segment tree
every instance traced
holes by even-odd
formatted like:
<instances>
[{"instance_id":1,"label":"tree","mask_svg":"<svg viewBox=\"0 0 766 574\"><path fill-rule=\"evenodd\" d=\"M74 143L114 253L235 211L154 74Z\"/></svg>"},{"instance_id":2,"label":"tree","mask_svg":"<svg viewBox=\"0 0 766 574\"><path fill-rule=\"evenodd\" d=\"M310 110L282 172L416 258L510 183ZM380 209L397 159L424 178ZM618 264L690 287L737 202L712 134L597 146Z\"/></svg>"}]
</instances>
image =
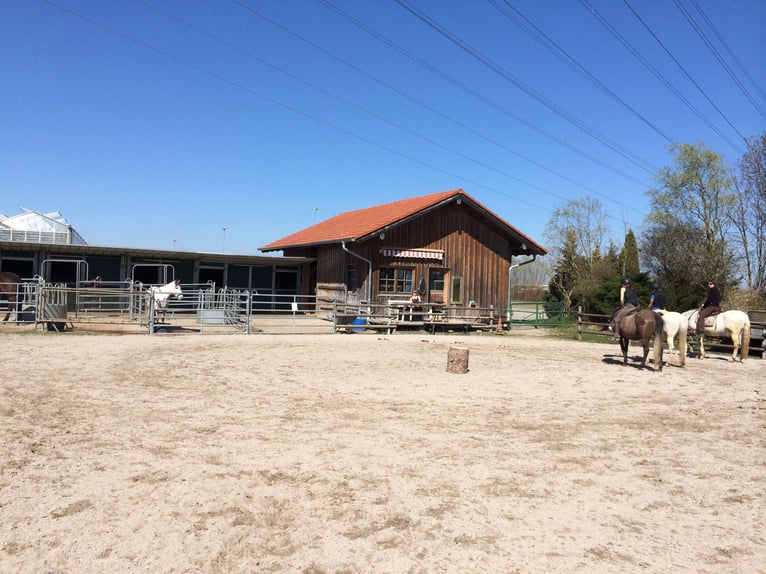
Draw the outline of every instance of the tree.
<instances>
[{"instance_id":1,"label":"tree","mask_svg":"<svg viewBox=\"0 0 766 574\"><path fill-rule=\"evenodd\" d=\"M729 281L736 276L736 260L731 255L727 242L731 227L730 213L736 204L732 180L725 169L722 157L705 147L699 140L696 145L676 144L670 147L675 162L673 166L663 168L658 175L659 188L646 191L652 203L643 244L644 250L651 255L646 262L648 270L666 279L666 286L672 285L685 297L695 294L702 297L708 279L715 278L725 293ZM677 264L684 274L677 278L678 271L672 271Z\"/></svg>"},{"instance_id":2,"label":"tree","mask_svg":"<svg viewBox=\"0 0 766 574\"><path fill-rule=\"evenodd\" d=\"M760 136L748 139L746 143L748 148L739 164L739 177L735 179L735 208L731 215L732 222L737 231L743 263L743 271L747 287L751 290L763 291L766 287L766 132Z\"/></svg>"},{"instance_id":3,"label":"tree","mask_svg":"<svg viewBox=\"0 0 766 574\"><path fill-rule=\"evenodd\" d=\"M560 250L556 261L554 265L554 272L549 285L549 291L550 295L553 299L562 301L566 310L571 308L573 300L573 294L580 276L584 273L584 267L582 259L577 253L576 246L576 238L574 232L570 231L567 235Z\"/></svg>"},{"instance_id":4,"label":"tree","mask_svg":"<svg viewBox=\"0 0 766 574\"><path fill-rule=\"evenodd\" d=\"M556 209L547 226L545 235L549 244L554 246L551 250L553 273L549 286L550 296L555 300L562 300L567 310L574 305L583 304L587 307L587 302L597 283L595 279L600 275L603 262L601 255L604 249L607 231L607 214L601 203L596 199L587 197L568 202Z\"/></svg>"},{"instance_id":5,"label":"tree","mask_svg":"<svg viewBox=\"0 0 766 574\"><path fill-rule=\"evenodd\" d=\"M669 308L683 310L697 306L700 302L701 293L699 286L689 281L689 277L695 277L698 273L696 264L686 255L702 242L702 236L698 229L685 226L675 222L653 223L647 229L642 242L642 255L645 266L662 286L667 296Z\"/></svg>"},{"instance_id":6,"label":"tree","mask_svg":"<svg viewBox=\"0 0 766 574\"><path fill-rule=\"evenodd\" d=\"M572 249L581 256L590 259L595 254L604 250L608 228L607 223L608 215L602 204L597 199L586 197L566 202L555 210L546 227L545 235L551 245L563 245L566 239L571 235L573 242Z\"/></svg>"},{"instance_id":7,"label":"tree","mask_svg":"<svg viewBox=\"0 0 766 574\"><path fill-rule=\"evenodd\" d=\"M619 256L618 263L619 267L618 271L621 276L634 276L638 274L640 270L639 259L639 252L637 242L635 235L631 228L626 235L623 248Z\"/></svg>"}]
</instances>

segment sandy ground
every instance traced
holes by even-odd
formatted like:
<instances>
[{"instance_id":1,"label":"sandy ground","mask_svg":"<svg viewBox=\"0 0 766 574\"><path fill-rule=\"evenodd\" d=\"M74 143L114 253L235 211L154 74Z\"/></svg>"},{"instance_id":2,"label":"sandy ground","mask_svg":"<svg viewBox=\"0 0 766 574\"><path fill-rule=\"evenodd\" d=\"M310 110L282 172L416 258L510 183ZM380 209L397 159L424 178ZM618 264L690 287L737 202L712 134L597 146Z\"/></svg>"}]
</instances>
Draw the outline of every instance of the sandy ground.
<instances>
[{"instance_id":1,"label":"sandy ground","mask_svg":"<svg viewBox=\"0 0 766 574\"><path fill-rule=\"evenodd\" d=\"M766 363L758 358L732 364L719 356L658 372L619 365L616 344L564 341L524 332L502 335L133 335L0 332L0 573L452 573L623 572L766 573ZM469 373L446 373L448 349L455 345L469 350Z\"/></svg>"}]
</instances>

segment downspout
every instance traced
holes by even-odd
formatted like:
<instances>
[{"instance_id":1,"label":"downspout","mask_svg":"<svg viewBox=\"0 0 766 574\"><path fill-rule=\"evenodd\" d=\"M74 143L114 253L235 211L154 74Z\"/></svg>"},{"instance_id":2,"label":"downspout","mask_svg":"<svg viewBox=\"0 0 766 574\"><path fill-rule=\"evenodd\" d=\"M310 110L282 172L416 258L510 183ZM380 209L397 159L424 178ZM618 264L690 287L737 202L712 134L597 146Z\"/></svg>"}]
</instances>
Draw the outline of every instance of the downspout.
<instances>
[{"instance_id":1,"label":"downspout","mask_svg":"<svg viewBox=\"0 0 766 574\"><path fill-rule=\"evenodd\" d=\"M349 250L346 246L345 241L341 241L341 246L343 250L349 254L362 260L368 264L368 270L367 293L367 300L368 306L371 304L371 297L372 275L372 262L364 257L360 255ZM368 313L370 312L369 307L368 308Z\"/></svg>"},{"instance_id":2,"label":"downspout","mask_svg":"<svg viewBox=\"0 0 766 574\"><path fill-rule=\"evenodd\" d=\"M537 254L533 254L531 258L521 262L522 263L513 264L509 266L508 274L508 278L507 311L508 328L510 331L511 325L512 314L511 301L511 273L513 269L533 262L536 260Z\"/></svg>"}]
</instances>

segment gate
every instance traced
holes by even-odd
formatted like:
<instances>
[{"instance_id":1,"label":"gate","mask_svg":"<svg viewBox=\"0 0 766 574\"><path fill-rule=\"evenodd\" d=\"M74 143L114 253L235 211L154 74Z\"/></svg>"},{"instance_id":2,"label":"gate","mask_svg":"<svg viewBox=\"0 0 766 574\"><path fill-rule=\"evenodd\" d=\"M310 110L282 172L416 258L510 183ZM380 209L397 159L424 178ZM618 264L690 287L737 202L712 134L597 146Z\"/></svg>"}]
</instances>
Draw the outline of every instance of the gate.
<instances>
[{"instance_id":1,"label":"gate","mask_svg":"<svg viewBox=\"0 0 766 574\"><path fill-rule=\"evenodd\" d=\"M214 288L207 290L198 290L196 319L203 330L205 326L232 327L239 331L249 333L250 298L247 291L220 289L216 292Z\"/></svg>"},{"instance_id":2,"label":"gate","mask_svg":"<svg viewBox=\"0 0 766 574\"><path fill-rule=\"evenodd\" d=\"M60 286L46 286L41 284L39 291L39 302L37 323L42 324L47 326L48 330L54 330L58 332L64 331L68 320L68 288Z\"/></svg>"}]
</instances>

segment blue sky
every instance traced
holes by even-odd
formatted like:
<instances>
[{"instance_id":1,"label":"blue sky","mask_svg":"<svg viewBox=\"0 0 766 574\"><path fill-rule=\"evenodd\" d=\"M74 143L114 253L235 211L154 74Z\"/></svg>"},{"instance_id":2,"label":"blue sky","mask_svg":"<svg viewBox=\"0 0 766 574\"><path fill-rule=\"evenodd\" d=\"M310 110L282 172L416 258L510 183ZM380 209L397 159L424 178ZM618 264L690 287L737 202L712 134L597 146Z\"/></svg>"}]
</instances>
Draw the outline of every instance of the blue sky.
<instances>
[{"instance_id":1,"label":"blue sky","mask_svg":"<svg viewBox=\"0 0 766 574\"><path fill-rule=\"evenodd\" d=\"M15 215L22 208L61 212L91 245L257 254L260 246L341 212L459 187L539 243L554 209L569 200L592 196L608 209L611 235L620 245L628 227L638 232L649 207L644 191L654 186L656 169L672 164L668 144L702 141L732 164L743 154L742 138L766 132L766 34L766 2L759 0L710 1L706 0L206 0L0 0L0 213Z\"/></svg>"}]
</instances>

